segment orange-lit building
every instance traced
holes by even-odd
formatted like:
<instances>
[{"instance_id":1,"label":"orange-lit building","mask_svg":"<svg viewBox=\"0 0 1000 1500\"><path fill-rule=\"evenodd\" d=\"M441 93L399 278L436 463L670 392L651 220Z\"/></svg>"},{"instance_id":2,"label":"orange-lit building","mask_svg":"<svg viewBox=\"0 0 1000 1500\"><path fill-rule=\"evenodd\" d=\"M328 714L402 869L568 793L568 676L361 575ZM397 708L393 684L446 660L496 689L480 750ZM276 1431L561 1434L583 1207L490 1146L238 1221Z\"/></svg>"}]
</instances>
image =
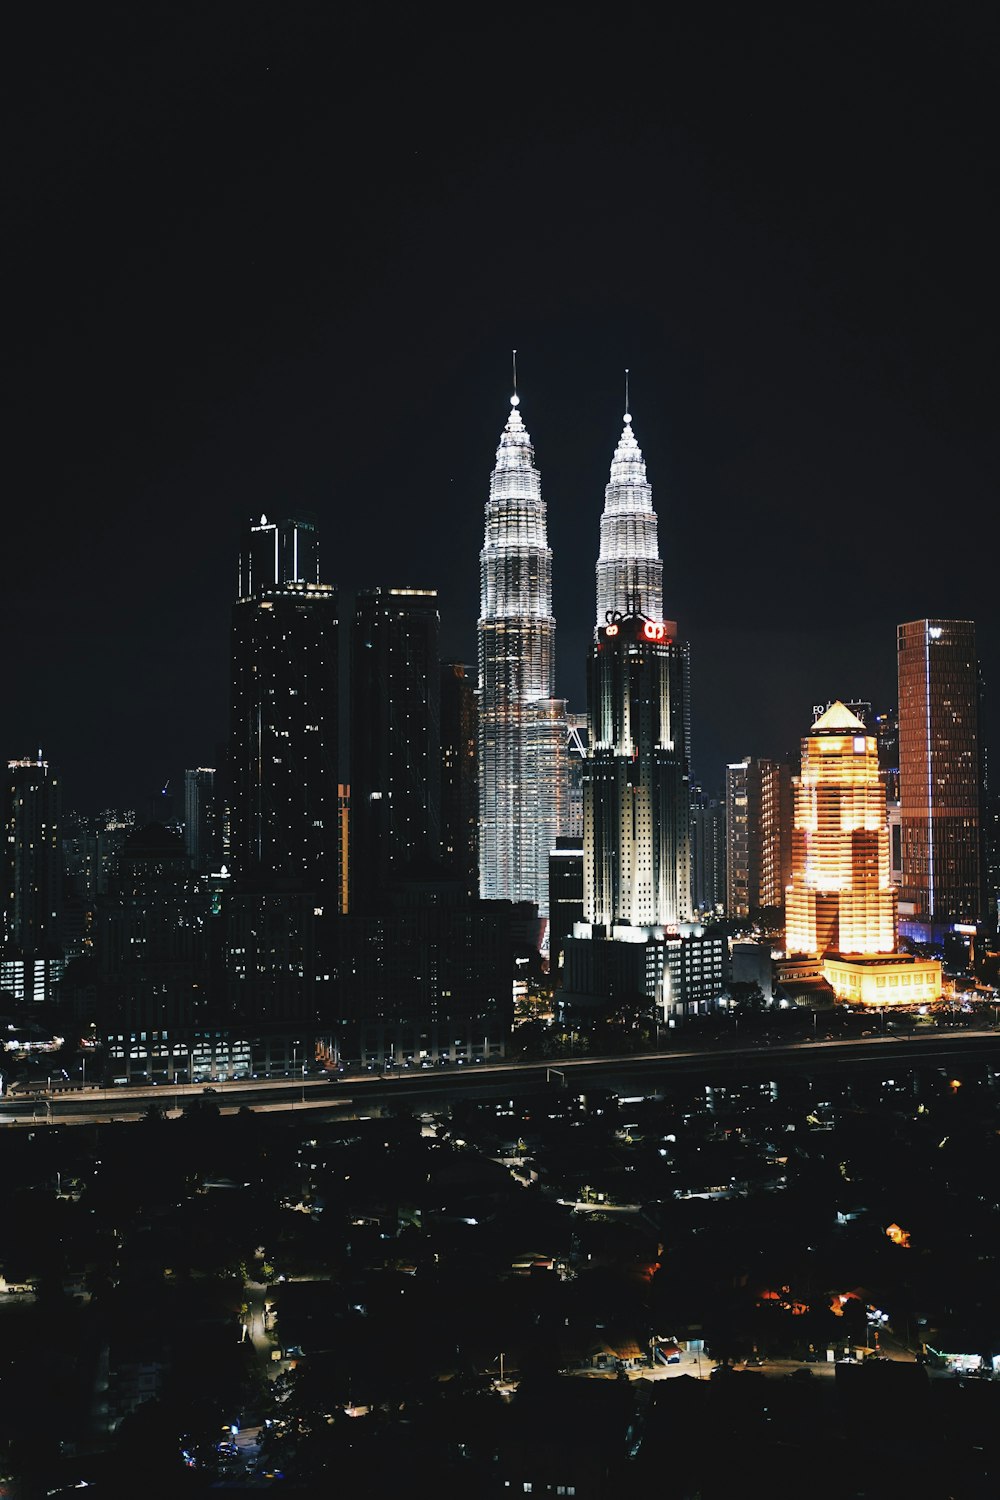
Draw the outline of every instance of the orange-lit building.
<instances>
[{"instance_id":1,"label":"orange-lit building","mask_svg":"<svg viewBox=\"0 0 1000 1500\"><path fill-rule=\"evenodd\" d=\"M838 701L819 716L802 742L801 775L794 781L794 814L792 878L786 892L786 951L793 952L893 953L896 946L896 893L891 883L885 795L880 779L876 739L850 710Z\"/></svg>"},{"instance_id":2,"label":"orange-lit building","mask_svg":"<svg viewBox=\"0 0 1000 1500\"><path fill-rule=\"evenodd\" d=\"M877 740L842 702L836 701L818 717L802 743L801 775L794 782L793 876L786 892L786 952L821 955L824 976L840 1000L873 1005L928 1003L941 994L941 964L896 952L896 890L892 882L885 791L879 775Z\"/></svg>"}]
</instances>

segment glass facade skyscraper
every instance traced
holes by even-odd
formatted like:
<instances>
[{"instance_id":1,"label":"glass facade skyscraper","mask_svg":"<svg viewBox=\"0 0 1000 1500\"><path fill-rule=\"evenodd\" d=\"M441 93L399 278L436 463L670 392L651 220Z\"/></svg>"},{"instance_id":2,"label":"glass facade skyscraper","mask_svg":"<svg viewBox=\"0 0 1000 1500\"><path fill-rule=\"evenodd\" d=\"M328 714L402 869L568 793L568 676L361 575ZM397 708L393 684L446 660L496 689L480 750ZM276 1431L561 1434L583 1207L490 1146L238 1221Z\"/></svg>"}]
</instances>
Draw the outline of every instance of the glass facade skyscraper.
<instances>
[{"instance_id":1,"label":"glass facade skyscraper","mask_svg":"<svg viewBox=\"0 0 1000 1500\"><path fill-rule=\"evenodd\" d=\"M973 621L922 619L898 626L899 741L902 883L900 894L900 930L916 940L939 942L957 925L971 928L985 918L983 834L983 754L979 721L980 684L977 660L975 626Z\"/></svg>"},{"instance_id":2,"label":"glass facade skyscraper","mask_svg":"<svg viewBox=\"0 0 1000 1500\"><path fill-rule=\"evenodd\" d=\"M264 517L250 527L240 567L241 594L233 608L230 765L232 856L235 876L258 884L293 883L338 901L338 627L336 590L318 581L318 548L314 529L307 522L268 523Z\"/></svg>"}]
</instances>

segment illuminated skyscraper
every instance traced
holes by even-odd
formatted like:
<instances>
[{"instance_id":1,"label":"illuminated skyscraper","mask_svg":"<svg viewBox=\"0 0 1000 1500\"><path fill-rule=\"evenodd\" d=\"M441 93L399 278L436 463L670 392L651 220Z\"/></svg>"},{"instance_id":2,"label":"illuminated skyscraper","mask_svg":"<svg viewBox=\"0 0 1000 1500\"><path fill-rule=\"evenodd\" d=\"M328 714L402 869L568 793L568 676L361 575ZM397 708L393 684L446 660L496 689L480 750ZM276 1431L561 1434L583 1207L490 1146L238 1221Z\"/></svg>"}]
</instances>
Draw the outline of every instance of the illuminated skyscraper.
<instances>
[{"instance_id":1,"label":"illuminated skyscraper","mask_svg":"<svg viewBox=\"0 0 1000 1500\"><path fill-rule=\"evenodd\" d=\"M606 491L597 574L598 620L588 673L589 746L584 785L584 920L565 943L564 992L568 1004L581 1006L617 995L642 996L670 1024L696 1012L717 995L716 977L721 985L721 951L708 953L713 941L686 926L691 922L688 666L687 645L677 640L675 623L662 619L662 565L657 554L657 525L643 463L627 412ZM697 953L698 984L686 964Z\"/></svg>"},{"instance_id":2,"label":"illuminated skyscraper","mask_svg":"<svg viewBox=\"0 0 1000 1500\"><path fill-rule=\"evenodd\" d=\"M957 926L971 928L985 918L983 835L983 753L979 725L979 678L973 621L921 619L898 626L899 740L898 744L902 844L901 931L918 940L940 942Z\"/></svg>"},{"instance_id":3,"label":"illuminated skyscraper","mask_svg":"<svg viewBox=\"0 0 1000 1500\"><path fill-rule=\"evenodd\" d=\"M338 907L338 631L336 591L319 580L317 535L309 523L294 521L272 523L263 518L251 526L240 564L240 592L232 617L231 783L232 857L236 876L266 885L292 883L320 894L328 892L332 910Z\"/></svg>"},{"instance_id":4,"label":"illuminated skyscraper","mask_svg":"<svg viewBox=\"0 0 1000 1500\"><path fill-rule=\"evenodd\" d=\"M584 811L586 921L609 929L616 924L644 927L672 926L691 919L690 861L688 647L676 639L676 624L662 619L662 563L658 555L657 522L642 455L632 431L629 411L613 457L600 528L600 548L597 566L597 627L588 676L589 756Z\"/></svg>"},{"instance_id":5,"label":"illuminated skyscraper","mask_svg":"<svg viewBox=\"0 0 1000 1500\"><path fill-rule=\"evenodd\" d=\"M607 929L624 924L642 928L672 926L691 920L689 783L685 740L684 655L672 622L652 621L631 613L598 628L589 670L590 746L584 806L585 920Z\"/></svg>"},{"instance_id":6,"label":"illuminated skyscraper","mask_svg":"<svg viewBox=\"0 0 1000 1500\"><path fill-rule=\"evenodd\" d=\"M510 415L500 440L486 508L484 545L480 558L481 606L478 624L479 720L480 895L484 898L534 902L547 915L548 854L562 828L566 731L564 702L554 699L554 620L551 607L551 552L547 544L545 507L531 443L518 410L518 396L512 396Z\"/></svg>"},{"instance_id":7,"label":"illuminated skyscraper","mask_svg":"<svg viewBox=\"0 0 1000 1500\"><path fill-rule=\"evenodd\" d=\"M794 815L791 881L786 892L786 950L791 953L844 953L868 955L894 953L896 941L896 894L891 882L885 795L879 772L876 737L868 733L863 722L838 700L817 719L802 743L801 774L793 781Z\"/></svg>"}]
</instances>

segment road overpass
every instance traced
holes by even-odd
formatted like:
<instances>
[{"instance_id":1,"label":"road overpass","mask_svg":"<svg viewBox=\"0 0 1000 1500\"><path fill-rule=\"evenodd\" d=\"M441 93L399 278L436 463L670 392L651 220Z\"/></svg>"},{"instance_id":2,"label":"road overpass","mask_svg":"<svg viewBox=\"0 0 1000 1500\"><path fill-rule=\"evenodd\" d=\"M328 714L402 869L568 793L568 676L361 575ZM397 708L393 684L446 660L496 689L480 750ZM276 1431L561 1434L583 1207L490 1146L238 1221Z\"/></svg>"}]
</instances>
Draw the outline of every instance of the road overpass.
<instances>
[{"instance_id":1,"label":"road overpass","mask_svg":"<svg viewBox=\"0 0 1000 1500\"><path fill-rule=\"evenodd\" d=\"M270 1111L318 1111L346 1115L379 1114L384 1108L403 1105L412 1109L443 1109L454 1096L492 1098L550 1087L560 1089L608 1088L617 1092L652 1093L675 1078L714 1080L754 1079L792 1071L807 1075L844 1068L943 1066L953 1070L986 1060L1000 1064L1000 1031L963 1028L922 1035L897 1035L845 1040L806 1040L642 1053L628 1056L571 1058L527 1063L518 1061L425 1070L398 1069L328 1078L245 1080L212 1084L144 1085L15 1093L0 1100L0 1129L140 1120L152 1104L172 1118L198 1100L214 1104L226 1115L244 1108Z\"/></svg>"}]
</instances>

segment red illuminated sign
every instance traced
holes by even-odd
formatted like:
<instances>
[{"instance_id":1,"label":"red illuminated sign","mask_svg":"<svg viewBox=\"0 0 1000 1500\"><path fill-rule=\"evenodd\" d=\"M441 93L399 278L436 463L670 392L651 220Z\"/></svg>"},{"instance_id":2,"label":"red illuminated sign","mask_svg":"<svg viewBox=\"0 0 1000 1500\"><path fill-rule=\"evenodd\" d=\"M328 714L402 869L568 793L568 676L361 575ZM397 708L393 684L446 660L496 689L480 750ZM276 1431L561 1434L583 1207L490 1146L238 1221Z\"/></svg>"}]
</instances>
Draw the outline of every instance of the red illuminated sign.
<instances>
[{"instance_id":1,"label":"red illuminated sign","mask_svg":"<svg viewBox=\"0 0 1000 1500\"><path fill-rule=\"evenodd\" d=\"M606 628L606 635L610 637L616 636L619 632L619 628L617 624L609 624Z\"/></svg>"},{"instance_id":2,"label":"red illuminated sign","mask_svg":"<svg viewBox=\"0 0 1000 1500\"><path fill-rule=\"evenodd\" d=\"M666 625L662 622L647 621L643 623L642 634L645 639L652 641L660 641L666 639Z\"/></svg>"}]
</instances>

